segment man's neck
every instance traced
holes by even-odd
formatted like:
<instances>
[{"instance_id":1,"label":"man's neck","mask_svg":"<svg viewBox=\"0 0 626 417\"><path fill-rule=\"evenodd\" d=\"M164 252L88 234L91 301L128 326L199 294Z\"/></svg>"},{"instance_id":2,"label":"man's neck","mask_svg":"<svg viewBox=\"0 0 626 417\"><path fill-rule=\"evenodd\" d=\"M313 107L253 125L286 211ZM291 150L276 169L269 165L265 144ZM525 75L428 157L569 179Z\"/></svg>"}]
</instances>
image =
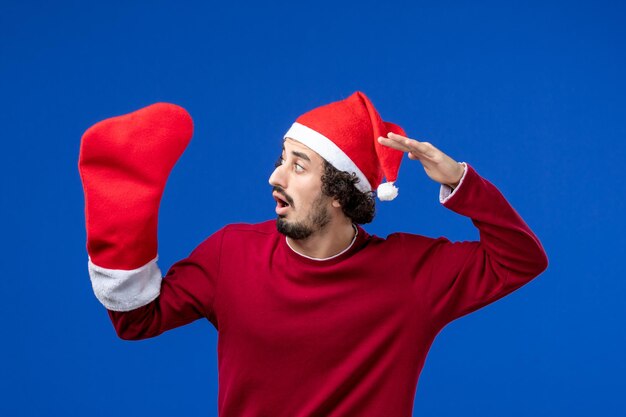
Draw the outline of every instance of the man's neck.
<instances>
[{"instance_id":1,"label":"man's neck","mask_svg":"<svg viewBox=\"0 0 626 417\"><path fill-rule=\"evenodd\" d=\"M312 258L319 259L330 258L346 250L352 243L356 234L356 227L348 220L339 224L329 224L322 230L317 232L305 239L296 240L287 238L288 243L291 248L300 254Z\"/></svg>"}]
</instances>

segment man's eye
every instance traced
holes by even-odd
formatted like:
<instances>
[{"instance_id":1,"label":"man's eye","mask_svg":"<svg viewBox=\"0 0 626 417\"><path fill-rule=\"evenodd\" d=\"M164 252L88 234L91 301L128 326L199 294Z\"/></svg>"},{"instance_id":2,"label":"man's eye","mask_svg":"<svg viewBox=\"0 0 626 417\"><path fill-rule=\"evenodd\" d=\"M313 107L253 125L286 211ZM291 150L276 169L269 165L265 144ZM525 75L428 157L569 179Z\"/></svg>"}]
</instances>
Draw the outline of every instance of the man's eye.
<instances>
[{"instance_id":1,"label":"man's eye","mask_svg":"<svg viewBox=\"0 0 626 417\"><path fill-rule=\"evenodd\" d=\"M303 172L304 170L304 169L301 165L297 164L294 164L295 167L295 171L298 172Z\"/></svg>"}]
</instances>

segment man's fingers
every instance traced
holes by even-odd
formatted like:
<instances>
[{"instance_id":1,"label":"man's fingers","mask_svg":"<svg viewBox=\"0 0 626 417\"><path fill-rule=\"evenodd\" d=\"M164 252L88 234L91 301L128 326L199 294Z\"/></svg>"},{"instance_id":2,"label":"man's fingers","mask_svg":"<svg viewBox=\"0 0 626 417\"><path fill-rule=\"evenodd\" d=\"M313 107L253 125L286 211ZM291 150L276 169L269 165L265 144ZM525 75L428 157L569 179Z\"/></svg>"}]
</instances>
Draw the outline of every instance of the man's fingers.
<instances>
[{"instance_id":1,"label":"man's fingers","mask_svg":"<svg viewBox=\"0 0 626 417\"><path fill-rule=\"evenodd\" d=\"M389 138L381 137L379 137L378 140L381 144L401 151L404 152L410 152L411 150L406 144L400 141Z\"/></svg>"},{"instance_id":2,"label":"man's fingers","mask_svg":"<svg viewBox=\"0 0 626 417\"><path fill-rule=\"evenodd\" d=\"M407 152L411 150L411 146L410 145L412 140L410 138L397 134L391 132L389 133L388 134L388 139L402 146L407 149L406 150Z\"/></svg>"},{"instance_id":3,"label":"man's fingers","mask_svg":"<svg viewBox=\"0 0 626 417\"><path fill-rule=\"evenodd\" d=\"M393 133L389 133L387 137L379 137L378 141L383 145L408 153L409 160L419 160L429 177L435 181L444 184L452 184L460 178L458 163L431 144L427 142L422 142Z\"/></svg>"},{"instance_id":4,"label":"man's fingers","mask_svg":"<svg viewBox=\"0 0 626 417\"><path fill-rule=\"evenodd\" d=\"M430 143L417 141L395 133L389 133L387 138L381 138L384 139L388 139L388 142L379 142L382 144L407 152L413 153L414 159L418 159L422 157L431 158L433 157L433 150L435 149Z\"/></svg>"},{"instance_id":5,"label":"man's fingers","mask_svg":"<svg viewBox=\"0 0 626 417\"><path fill-rule=\"evenodd\" d=\"M400 150L404 152L411 152L412 150L416 150L412 143L413 142L417 142L401 135L395 134L390 132L387 137L379 137L379 142L384 145Z\"/></svg>"},{"instance_id":6,"label":"man's fingers","mask_svg":"<svg viewBox=\"0 0 626 417\"><path fill-rule=\"evenodd\" d=\"M404 143L410 150L412 152L417 156L430 158L434 158L437 152L439 152L438 149L428 142L423 142L413 139L405 138L401 135L391 134L399 138L403 138Z\"/></svg>"}]
</instances>

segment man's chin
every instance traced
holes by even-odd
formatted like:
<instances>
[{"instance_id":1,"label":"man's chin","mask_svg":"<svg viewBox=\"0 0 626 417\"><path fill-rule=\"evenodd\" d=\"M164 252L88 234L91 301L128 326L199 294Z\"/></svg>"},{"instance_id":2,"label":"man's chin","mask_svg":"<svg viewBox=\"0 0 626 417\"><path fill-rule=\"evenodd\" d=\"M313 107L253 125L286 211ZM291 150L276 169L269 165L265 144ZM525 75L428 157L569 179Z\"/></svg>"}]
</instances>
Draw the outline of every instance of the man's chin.
<instances>
[{"instance_id":1,"label":"man's chin","mask_svg":"<svg viewBox=\"0 0 626 417\"><path fill-rule=\"evenodd\" d=\"M295 240L299 240L304 239L310 236L313 232L313 230L305 225L297 222L288 222L285 215L279 215L276 222L278 232L290 238Z\"/></svg>"}]
</instances>

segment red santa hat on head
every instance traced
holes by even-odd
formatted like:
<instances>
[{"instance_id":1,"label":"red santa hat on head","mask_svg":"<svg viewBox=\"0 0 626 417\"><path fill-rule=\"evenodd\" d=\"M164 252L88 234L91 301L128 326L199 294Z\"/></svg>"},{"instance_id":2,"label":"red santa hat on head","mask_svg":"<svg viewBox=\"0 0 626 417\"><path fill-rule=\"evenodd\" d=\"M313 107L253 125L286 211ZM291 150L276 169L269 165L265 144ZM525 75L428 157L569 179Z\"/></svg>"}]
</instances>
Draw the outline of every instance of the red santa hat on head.
<instances>
[{"instance_id":1,"label":"red santa hat on head","mask_svg":"<svg viewBox=\"0 0 626 417\"><path fill-rule=\"evenodd\" d=\"M403 128L388 122L384 122L369 99L361 92L356 92L348 98L316 108L298 117L285 136L301 143L316 152L338 170L354 173L359 180L355 185L361 192L370 192L377 188L378 198L382 201L392 200L397 196L398 190L392 183L396 181L403 154L403 152L379 144L377 139L381 136L385 137L391 132L406 136ZM382 184L383 176L388 181Z\"/></svg>"}]
</instances>

